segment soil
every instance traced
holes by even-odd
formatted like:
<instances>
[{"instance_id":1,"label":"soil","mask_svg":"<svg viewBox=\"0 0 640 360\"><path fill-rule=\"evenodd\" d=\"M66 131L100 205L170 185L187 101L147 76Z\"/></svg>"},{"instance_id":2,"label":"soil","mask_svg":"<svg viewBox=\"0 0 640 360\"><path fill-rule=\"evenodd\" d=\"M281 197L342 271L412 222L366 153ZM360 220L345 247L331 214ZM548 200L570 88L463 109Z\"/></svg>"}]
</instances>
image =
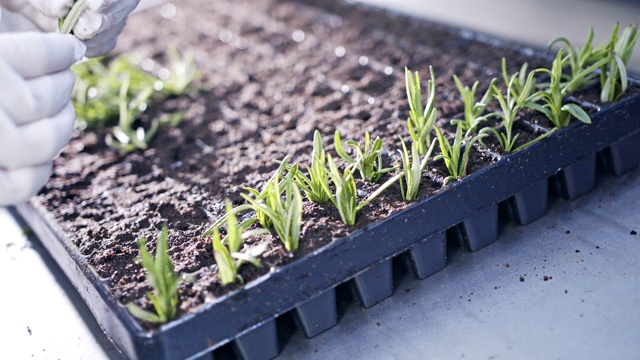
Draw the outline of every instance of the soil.
<instances>
[{"instance_id":1,"label":"soil","mask_svg":"<svg viewBox=\"0 0 640 360\"><path fill-rule=\"evenodd\" d=\"M408 113L404 75L405 66L420 72L425 89L430 64L436 73L439 118L452 119L462 112L462 104L450 75L457 74L465 85L480 81L479 92L484 92L492 77L500 77L500 59L507 56L510 71L517 71L524 61L535 67L551 65L547 58L493 41L480 41L466 32L407 18L337 1L235 0L195 0L176 3L176 16L166 18L156 9L131 18L115 52L155 61L155 72L166 63L166 49L193 50L202 75L196 82L197 89L186 95L153 105L141 119L144 125L152 117L179 110L186 111L186 119L177 127L162 126L147 150L122 155L104 144L105 131L76 131L69 144L56 159L52 177L35 200L48 209L99 276L108 283L115 299L124 304L133 301L150 310L144 272L136 262L138 252L137 240L146 236L149 250L155 252L155 238L165 222L169 228L170 255L179 274L193 274L194 281L181 284L179 314L194 311L198 306L240 285L220 287L210 240L202 235L223 212L223 199L228 198L239 205L244 187L260 188L278 165L273 161L289 154L294 162L308 164L314 130L319 129L325 138L325 148L333 155L332 135L337 128L345 139L362 140L365 130L385 141L385 161L391 162L400 147L399 135L407 141L406 120ZM359 213L356 226L345 227L331 204L305 203L300 249L290 255L272 234L254 238L246 246L267 242L268 248L261 257L262 267L243 266L240 274L247 282L357 229L406 207L409 203L402 200L397 183ZM419 200L440 191L444 174L440 162L424 175ZM475 172L498 159L497 151L473 148L468 172ZM357 181L360 194L364 197L378 186Z\"/></svg>"}]
</instances>

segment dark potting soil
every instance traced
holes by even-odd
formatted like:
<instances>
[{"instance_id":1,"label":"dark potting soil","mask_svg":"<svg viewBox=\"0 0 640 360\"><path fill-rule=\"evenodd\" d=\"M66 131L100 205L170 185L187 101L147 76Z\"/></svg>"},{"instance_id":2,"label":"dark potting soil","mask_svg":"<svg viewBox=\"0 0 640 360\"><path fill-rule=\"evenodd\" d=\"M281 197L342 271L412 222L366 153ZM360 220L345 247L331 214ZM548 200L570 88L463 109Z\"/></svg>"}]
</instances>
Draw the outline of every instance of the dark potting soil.
<instances>
[{"instance_id":1,"label":"dark potting soil","mask_svg":"<svg viewBox=\"0 0 640 360\"><path fill-rule=\"evenodd\" d=\"M147 237L149 251L155 251L155 238L165 222L169 228L169 252L179 274L192 274L195 280L180 285L180 313L192 311L201 304L239 286L220 287L210 239L202 234L224 211L223 200L228 197L237 205L244 187L260 188L278 166L274 161L290 154L293 162L309 163L314 129L323 133L326 149L333 154L332 135L337 128L344 139L362 140L366 131L384 140L387 163L398 157L399 136L409 141L405 123L409 109L405 93L404 66L420 72L425 90L429 66L433 66L437 80L437 107L441 118L453 118L462 112L462 104L451 76L456 73L465 85L480 80L480 92L486 89L492 77L500 77L500 59L507 56L510 71L517 71L525 61L534 67L551 65L548 60L498 43L479 41L469 33L335 1L232 0L196 0L176 3L177 15L166 20L156 9L131 18L116 51L155 61L155 72L166 62L166 49L193 50L203 76L195 82L198 90L151 107L141 120L144 125L150 117L181 110L188 114L178 127L162 126L147 150L122 155L104 145L105 132L76 131L69 144L56 159L52 177L34 201L42 204L50 211L92 268L109 284L115 300L125 303L133 301L150 310L144 271L136 262L139 238ZM342 236L407 206L397 183L359 213L357 226L345 227L331 204L305 203L300 249L290 255L272 234L254 238L245 246L268 242L260 269L245 265L240 272L246 282L300 257ZM420 200L442 189L442 172L423 175ZM474 172L497 160L494 154L474 148L468 172ZM358 180L358 188L363 198L377 187Z\"/></svg>"}]
</instances>

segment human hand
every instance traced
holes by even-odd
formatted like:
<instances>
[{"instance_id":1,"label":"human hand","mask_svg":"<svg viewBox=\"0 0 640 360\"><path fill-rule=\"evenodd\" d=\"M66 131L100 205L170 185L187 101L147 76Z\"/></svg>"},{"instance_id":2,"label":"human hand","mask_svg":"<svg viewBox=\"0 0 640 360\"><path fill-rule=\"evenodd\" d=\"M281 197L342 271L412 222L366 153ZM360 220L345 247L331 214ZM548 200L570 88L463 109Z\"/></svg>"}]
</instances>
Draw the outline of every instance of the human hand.
<instances>
[{"instance_id":1,"label":"human hand","mask_svg":"<svg viewBox=\"0 0 640 360\"><path fill-rule=\"evenodd\" d=\"M31 31L36 30L46 32L51 32L56 31L59 18L63 18L69 11L75 0L0 0L0 5L12 12L17 16L12 19L14 29L11 30L16 32L23 31Z\"/></svg>"},{"instance_id":2,"label":"human hand","mask_svg":"<svg viewBox=\"0 0 640 360\"><path fill-rule=\"evenodd\" d=\"M115 47L118 35L122 32L129 14L138 6L139 0L86 0L85 7L73 29L73 34L87 45L86 57L95 57L104 55ZM57 19L65 17L74 3L74 0L0 0L0 4L9 10L23 16L31 23L33 28L43 31L55 31L58 23ZM32 30L24 26L21 26L21 30Z\"/></svg>"},{"instance_id":3,"label":"human hand","mask_svg":"<svg viewBox=\"0 0 640 360\"><path fill-rule=\"evenodd\" d=\"M87 0L87 6L75 25L73 29L74 35L85 42L87 46L87 56L92 57L105 55L115 47L118 35L122 32L128 16L135 8L138 4L140 0Z\"/></svg>"},{"instance_id":4,"label":"human hand","mask_svg":"<svg viewBox=\"0 0 640 360\"><path fill-rule=\"evenodd\" d=\"M31 33L0 34L0 115L0 206L12 204L25 199L36 193L48 178L51 167L51 160L67 142L73 129L75 114L70 99L75 77L69 67L84 56L85 46L73 36L50 33Z\"/></svg>"}]
</instances>

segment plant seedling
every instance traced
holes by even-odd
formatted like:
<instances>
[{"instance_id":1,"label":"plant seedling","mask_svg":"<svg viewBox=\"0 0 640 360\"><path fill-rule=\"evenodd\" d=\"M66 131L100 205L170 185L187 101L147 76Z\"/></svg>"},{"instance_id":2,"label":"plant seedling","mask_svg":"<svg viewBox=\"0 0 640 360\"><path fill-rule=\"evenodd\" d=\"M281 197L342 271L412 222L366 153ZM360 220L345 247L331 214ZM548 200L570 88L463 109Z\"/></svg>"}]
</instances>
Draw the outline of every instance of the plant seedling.
<instances>
[{"instance_id":1,"label":"plant seedling","mask_svg":"<svg viewBox=\"0 0 640 360\"><path fill-rule=\"evenodd\" d=\"M510 77L506 91L506 98L498 88L494 85L493 95L498 101L502 110L501 113L490 114L490 116L496 116L500 117L503 130L499 131L492 127L485 127L479 131L479 136L489 132L493 133L496 137L503 151L509 153L517 151L539 140L537 139L514 149L515 143L520 134L513 135L513 126L518 112L525 106L533 102L539 96L538 93L532 92L535 82L534 78L535 72L530 72L522 84L516 85L522 77L517 72ZM507 70L503 60L503 71Z\"/></svg>"},{"instance_id":2,"label":"plant seedling","mask_svg":"<svg viewBox=\"0 0 640 360\"><path fill-rule=\"evenodd\" d=\"M358 212L378 196L391 185L398 180L401 174L396 175L385 182L375 191L368 196L365 200L358 202L357 197L357 191L355 181L353 175L357 164L351 164L347 166L342 174L340 172L334 162L330 154L327 154L328 160L328 170L326 170L335 187L335 194L331 192L329 187L325 184L325 189L331 201L337 209L343 222L347 225L354 225L356 221L356 217Z\"/></svg>"},{"instance_id":3,"label":"plant seedling","mask_svg":"<svg viewBox=\"0 0 640 360\"><path fill-rule=\"evenodd\" d=\"M443 159L446 167L449 173L449 176L445 178L444 183L445 185L452 181L459 180L467 175L467 168L471 146L487 134L479 134L474 137L468 138L463 138L463 128L460 122L458 123L453 144L449 143L449 141L445 139L441 131L438 127L435 128L441 152L441 154L435 157L434 160L438 160Z\"/></svg>"},{"instance_id":4,"label":"plant seedling","mask_svg":"<svg viewBox=\"0 0 640 360\"><path fill-rule=\"evenodd\" d=\"M172 96L175 95L182 95L189 91L193 82L199 75L198 70L194 63L195 54L192 52L186 52L181 56L175 49L171 49L168 51L169 61L169 76L161 82L163 86L162 91L164 94Z\"/></svg>"},{"instance_id":5,"label":"plant seedling","mask_svg":"<svg viewBox=\"0 0 640 360\"><path fill-rule=\"evenodd\" d=\"M308 177L299 171L296 171L294 177L299 188L303 190L308 200L314 202L321 204L326 202L329 198L325 190L325 184L328 188L328 178L326 170L326 154L323 147L322 137L319 131L317 129L314 134L312 157L311 165L307 167ZM287 170L291 171L292 166L287 166Z\"/></svg>"},{"instance_id":6,"label":"plant seedling","mask_svg":"<svg viewBox=\"0 0 640 360\"><path fill-rule=\"evenodd\" d=\"M424 155L431 144L431 132L435 123L437 115L437 111L435 107L435 76L432 66L429 67L431 78L428 82L428 98L425 108L422 104L422 97L419 73L416 71L414 76L408 68L405 68L405 78L407 95L410 108L410 116L407 120L407 125L411 138L417 145L419 154Z\"/></svg>"},{"instance_id":7,"label":"plant seedling","mask_svg":"<svg viewBox=\"0 0 640 360\"><path fill-rule=\"evenodd\" d=\"M537 69L536 72L543 72L548 74L550 79L548 91L539 91L537 101L543 101L543 106L536 102L529 102L526 106L534 109L542 113L553 123L556 128L563 128L568 126L572 116L587 124L591 123L590 117L579 105L571 103L563 104L563 100L572 81L580 81L580 76L588 74L584 72L565 86L561 83L562 79L563 55L563 49L560 49L552 65L552 69Z\"/></svg>"},{"instance_id":8,"label":"plant seedling","mask_svg":"<svg viewBox=\"0 0 640 360\"><path fill-rule=\"evenodd\" d=\"M394 168L384 168L382 163L383 141L378 137L371 143L369 132L365 132L365 137L364 146L357 142L350 140L345 143L354 148L357 154L356 160L350 156L343 149L339 130L335 130L334 141L335 149L338 155L347 162L351 164L356 164L356 168L359 172L362 178L371 183L375 183L384 174L394 170Z\"/></svg>"},{"instance_id":9,"label":"plant seedling","mask_svg":"<svg viewBox=\"0 0 640 360\"><path fill-rule=\"evenodd\" d=\"M452 126L461 123L463 130L470 134L474 132L480 123L486 119L486 118L482 116L491 100L492 100L493 88L496 82L495 78L492 79L487 90L479 102L475 99L477 87L479 86L479 81L474 82L471 88L463 85L458 77L454 73L453 77L454 81L464 103L464 119L455 119L451 121Z\"/></svg>"},{"instance_id":10,"label":"plant seedling","mask_svg":"<svg viewBox=\"0 0 640 360\"><path fill-rule=\"evenodd\" d=\"M570 74L567 76L563 76L567 82L572 82L571 86L565 86L567 92L572 92L598 82L597 75L593 70L603 65L607 62L606 58L608 55L603 46L595 48L593 46L593 38L594 34L593 27L590 27L588 36L583 49L575 48L567 38L563 37L556 38L549 42L548 49L559 43L563 43L567 49L567 55L563 60L563 65L569 64ZM573 80L578 77L582 77L579 81ZM596 62L598 65L590 69Z\"/></svg>"},{"instance_id":11,"label":"plant seedling","mask_svg":"<svg viewBox=\"0 0 640 360\"><path fill-rule=\"evenodd\" d=\"M298 248L301 230L302 210L302 199L299 188L294 180L294 176L298 170L297 165L294 165L292 169L280 184L280 178L274 178L266 184L264 192L266 196L260 201L245 194L241 194L246 201L258 212L259 211L266 216L280 239L284 244L287 251L292 252Z\"/></svg>"},{"instance_id":12,"label":"plant seedling","mask_svg":"<svg viewBox=\"0 0 640 360\"><path fill-rule=\"evenodd\" d=\"M525 62L521 67L519 71L510 76L507 70L506 59L502 58L501 66L502 70L502 74L505 85L507 85L508 91L513 99L518 99L524 92L524 99L534 94L538 85L536 79L532 77L530 81L527 74L528 67L528 63Z\"/></svg>"},{"instance_id":13,"label":"plant seedling","mask_svg":"<svg viewBox=\"0 0 640 360\"><path fill-rule=\"evenodd\" d=\"M418 152L416 142L411 142L411 154L407 149L404 141L400 136L400 140L402 145L402 150L397 149L401 156L402 165L400 168L400 174L399 181L401 189L402 198L407 201L412 201L416 199L421 181L422 175L432 154L436 141L432 141L431 145L428 150L426 155L420 161L420 156Z\"/></svg>"},{"instance_id":14,"label":"plant seedling","mask_svg":"<svg viewBox=\"0 0 640 360\"><path fill-rule=\"evenodd\" d=\"M112 129L112 133L107 135L106 143L121 152L130 152L139 149L147 149L149 141L154 137L159 125L158 121L154 120L149 130L145 130L142 126L134 128L134 123L135 117L142 109L146 109L149 98L153 92L153 88L148 88L147 91L142 92L130 102L128 100L128 92L130 81L129 76L124 77L120 91L119 104L119 124Z\"/></svg>"},{"instance_id":15,"label":"plant seedling","mask_svg":"<svg viewBox=\"0 0 640 360\"><path fill-rule=\"evenodd\" d=\"M245 211L254 211L255 217L260 223L263 228L268 229L272 228L272 223L270 217L259 208L257 208L251 203L247 203L234 207L231 212L228 212L217 220L214 223L204 234L204 236L211 236L214 228L222 226L227 220L227 217L231 214L236 215ZM267 182L266 182L264 187L259 191L256 189L245 187L249 194L243 194L242 197L251 197L254 202L262 202L269 201L268 194L271 190L267 188L269 183L279 183L279 179L283 178L284 171L289 167L288 162L289 158L288 156L280 162L280 166ZM281 195L283 189L281 182L278 186Z\"/></svg>"},{"instance_id":16,"label":"plant seedling","mask_svg":"<svg viewBox=\"0 0 640 360\"><path fill-rule=\"evenodd\" d=\"M178 299L177 289L181 281L179 277L175 275L173 264L168 253L168 231L166 226L164 226L157 240L155 259L146 251L146 246L147 239L143 238L138 241L140 250L140 262L142 266L146 271L146 281L153 287L153 292L148 292L147 297L152 303L156 313L149 312L132 303L127 304L127 308L133 316L151 323L166 323L175 317L177 309Z\"/></svg>"},{"instance_id":17,"label":"plant seedling","mask_svg":"<svg viewBox=\"0 0 640 360\"><path fill-rule=\"evenodd\" d=\"M246 230L257 220L254 218L246 220L239 224L235 215L230 201L226 198L225 203L227 217L226 222L227 235L221 240L220 232L218 227L214 227L212 237L212 243L215 261L218 267L218 277L223 285L233 284L237 281L243 283L244 281L238 272L242 265L246 263L250 263L257 267L262 266L257 258L264 250L266 245L255 247L248 252L244 253L240 251L242 247L243 241L254 235L269 233L267 229Z\"/></svg>"},{"instance_id":18,"label":"plant seedling","mask_svg":"<svg viewBox=\"0 0 640 360\"><path fill-rule=\"evenodd\" d=\"M601 102L613 102L625 93L628 86L628 82L626 66L633 52L639 33L636 25L629 25L623 31L620 37L618 37L619 23L616 23L609 42L605 47L609 55L607 64L601 67Z\"/></svg>"},{"instance_id":19,"label":"plant seedling","mask_svg":"<svg viewBox=\"0 0 640 360\"><path fill-rule=\"evenodd\" d=\"M86 0L75 0L75 2L71 8L69 12L65 18L59 20L59 29L60 33L66 35L70 34L86 6Z\"/></svg>"}]
</instances>

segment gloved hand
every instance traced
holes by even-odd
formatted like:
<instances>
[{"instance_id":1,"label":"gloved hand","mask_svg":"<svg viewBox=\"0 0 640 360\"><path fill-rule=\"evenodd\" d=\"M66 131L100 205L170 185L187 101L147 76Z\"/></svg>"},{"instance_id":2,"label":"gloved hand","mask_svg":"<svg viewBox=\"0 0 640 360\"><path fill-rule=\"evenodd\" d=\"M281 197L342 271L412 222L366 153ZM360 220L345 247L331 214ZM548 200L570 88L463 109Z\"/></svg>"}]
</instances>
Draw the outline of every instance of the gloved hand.
<instances>
[{"instance_id":1,"label":"gloved hand","mask_svg":"<svg viewBox=\"0 0 640 360\"><path fill-rule=\"evenodd\" d=\"M85 42L87 47L86 56L95 57L104 55L115 47L118 35L122 32L128 16L138 4L140 0L86 0L86 6L73 30L74 35ZM73 0L0 0L0 5L27 18L36 28L42 31L55 31L58 18L65 17L74 2Z\"/></svg>"},{"instance_id":2,"label":"gloved hand","mask_svg":"<svg viewBox=\"0 0 640 360\"><path fill-rule=\"evenodd\" d=\"M36 193L47 180L51 167L51 160L67 142L73 130L75 115L70 99L75 77L69 67L84 56L85 45L73 36L50 33L18 33L0 34L0 206L16 203Z\"/></svg>"},{"instance_id":3,"label":"gloved hand","mask_svg":"<svg viewBox=\"0 0 640 360\"><path fill-rule=\"evenodd\" d=\"M79 39L84 41L87 46L87 57L94 57L106 54L116 46L117 37L122 31L126 23L127 17L135 8L138 4L140 0L87 0L87 6L85 10L74 27L73 32ZM48 1L46 0L30 0L33 1Z\"/></svg>"}]
</instances>

